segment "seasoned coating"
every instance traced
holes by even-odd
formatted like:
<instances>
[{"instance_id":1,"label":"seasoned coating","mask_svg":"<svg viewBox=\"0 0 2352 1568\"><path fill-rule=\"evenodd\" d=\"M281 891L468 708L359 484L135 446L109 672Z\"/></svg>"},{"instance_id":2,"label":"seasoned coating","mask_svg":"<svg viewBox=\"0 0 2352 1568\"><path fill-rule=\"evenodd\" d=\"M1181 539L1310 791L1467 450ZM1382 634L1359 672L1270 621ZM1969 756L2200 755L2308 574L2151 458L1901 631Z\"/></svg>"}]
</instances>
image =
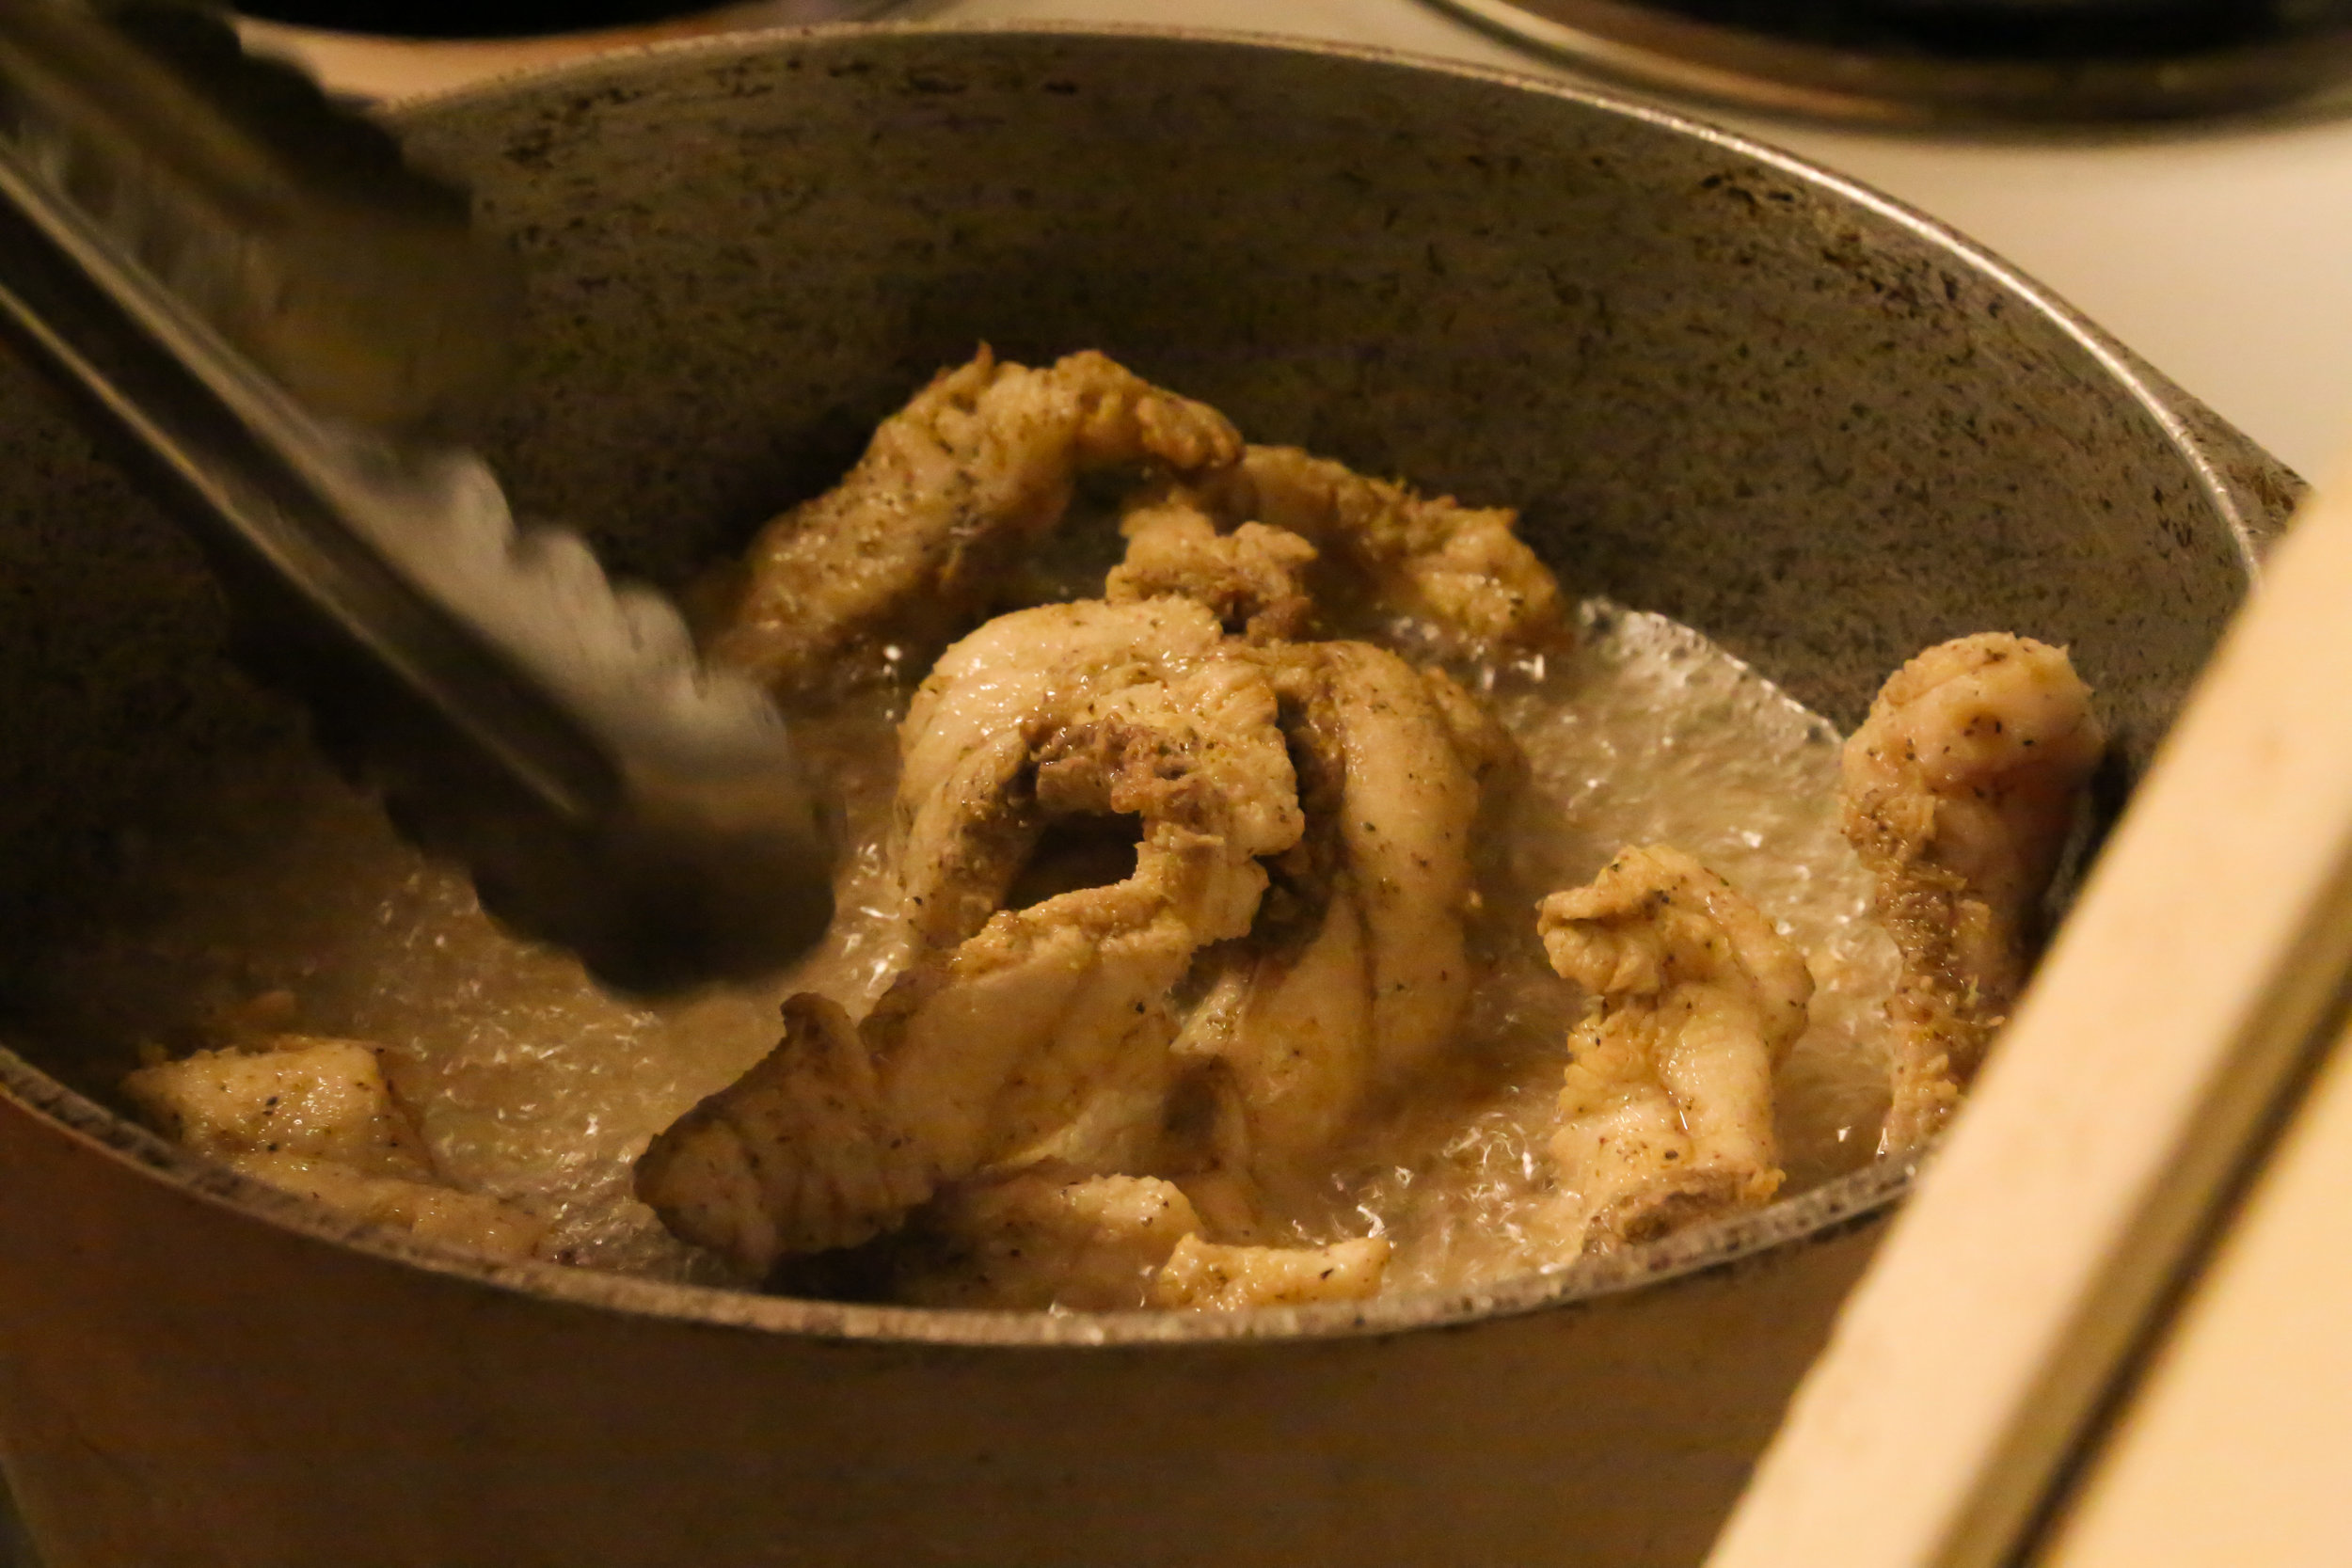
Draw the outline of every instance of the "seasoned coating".
<instances>
[{"instance_id":1,"label":"seasoned coating","mask_svg":"<svg viewBox=\"0 0 2352 1568\"><path fill-rule=\"evenodd\" d=\"M1087 1163L1118 1159L1111 1146L1152 1136L1165 1085L1165 1046L1174 1031L1166 998L1201 946L1246 932L1264 886L1264 874L1232 835L1202 832L1165 818L1146 828L1133 877L1107 886L1073 890L1025 909L1002 911L944 961L917 969L893 989L877 1010L874 1037L888 1051L894 1096L950 1168L970 1169L990 1159L1048 1153ZM1112 765L1130 770L1144 748L1114 736ZM1084 765L1097 757L1057 755L1057 763Z\"/></svg>"},{"instance_id":2,"label":"seasoned coating","mask_svg":"<svg viewBox=\"0 0 2352 1568\"><path fill-rule=\"evenodd\" d=\"M784 1254L851 1246L869 1239L930 1194L934 1177L924 1152L898 1127L880 1090L868 1050L841 1007L824 997L803 993L783 1006L784 1036L777 1047L726 1090L707 1098L657 1137L637 1168L636 1193L677 1232L727 1258L748 1274L759 1275Z\"/></svg>"},{"instance_id":3,"label":"seasoned coating","mask_svg":"<svg viewBox=\"0 0 2352 1568\"><path fill-rule=\"evenodd\" d=\"M972 911L1001 897L1012 858L973 841L1027 842L1058 819L1132 817L1141 829L1132 876L994 912L958 941L966 915L923 927L931 940L858 1030L878 1087L860 1150L809 1139L780 1114L754 1132L738 1098L792 1091L789 1071L767 1064L698 1108L699 1125L726 1126L740 1148L721 1161L686 1161L687 1141L665 1133L639 1164L639 1190L678 1233L763 1271L780 1256L833 1246L894 1227L932 1187L982 1170L1057 1159L1084 1175L1136 1168L1159 1139L1170 1073L1171 992L1202 947L1247 934L1268 879L1258 859L1291 847L1303 828L1269 673L1241 647L1217 643L1205 611L1182 600L1145 605L1050 607L991 624L982 650L952 650L909 716L902 736L909 780L946 780L912 809L907 879L928 902ZM826 1209L812 1227L796 1195L840 1190L829 1168L877 1161L876 1140L905 1140L925 1173L921 1191L893 1182L857 1188L871 1202L850 1222ZM1171 626L1210 626L1209 650L1187 661L1141 643L1114 657L1095 632L1115 624L1142 639ZM1024 626L1072 661L1061 673L1001 661L987 649L1022 647ZM997 756L1005 734L1020 737L1009 763Z\"/></svg>"},{"instance_id":4,"label":"seasoned coating","mask_svg":"<svg viewBox=\"0 0 2352 1568\"><path fill-rule=\"evenodd\" d=\"M1223 1310L1369 1299L1378 1291L1392 1244L1384 1238L1348 1240L1315 1248L1216 1244L1195 1235L1184 1238L1151 1284L1150 1304L1166 1309Z\"/></svg>"},{"instance_id":5,"label":"seasoned coating","mask_svg":"<svg viewBox=\"0 0 2352 1568\"><path fill-rule=\"evenodd\" d=\"M2026 983L2039 939L2040 907L2069 830L2076 798L2104 751L2105 736L2063 649L2008 634L1988 632L1929 648L1891 677L1842 753L1843 829L1878 882L1877 910L1903 958L1902 978L1888 1006L1893 1099L1880 1147L1890 1152L1921 1144L1947 1120Z\"/></svg>"},{"instance_id":6,"label":"seasoned coating","mask_svg":"<svg viewBox=\"0 0 2352 1568\"><path fill-rule=\"evenodd\" d=\"M1210 408L1152 387L1097 352L1081 352L1041 370L997 361L984 347L972 362L944 373L879 428L862 459L837 487L770 522L755 542L724 610L713 651L784 695L903 661L917 669L982 612L1005 570L1060 522L1081 472L1146 462L1181 476L1206 477L1234 463L1242 446L1231 424Z\"/></svg>"},{"instance_id":7,"label":"seasoned coating","mask_svg":"<svg viewBox=\"0 0 2352 1568\"><path fill-rule=\"evenodd\" d=\"M1136 1135L1157 1125L1173 1022L1167 998L1202 946L1247 933L1267 882L1258 858L1288 848L1302 830L1295 782L1266 673L1253 661L1228 654L1169 675L1101 691L1027 724L1036 807L1047 818L1113 814L1140 820L1135 874L1117 883L1064 893L1025 909L1000 911L949 957L919 965L891 990L869 1023L897 1102L953 1169L1025 1151L1089 1162L1109 1157L1102 1141L1116 1125Z\"/></svg>"},{"instance_id":8,"label":"seasoned coating","mask_svg":"<svg viewBox=\"0 0 2352 1568\"><path fill-rule=\"evenodd\" d=\"M1262 1181L1299 1180L1318 1172L1378 1092L1402 1085L1445 1045L1458 1023L1470 980L1463 927L1471 891L1468 839L1479 806L1479 785L1435 689L1411 665L1368 643L1338 642L1290 646L1269 652L1308 823L1298 847L1277 863L1278 895L1249 942L1227 954L1176 1049L1189 1061L1216 1060L1233 1126L1224 1133L1224 1156Z\"/></svg>"},{"instance_id":9,"label":"seasoned coating","mask_svg":"<svg viewBox=\"0 0 2352 1568\"><path fill-rule=\"evenodd\" d=\"M1086 469L1140 467L1120 519L1128 548L1099 600L1012 610L947 648L914 697L904 724L892 857L914 956L862 1024L799 998L775 1053L656 1140L638 1166L638 1190L675 1231L760 1274L788 1256L856 1246L913 1222L895 1248L962 1259L905 1287L989 1301L1110 1293L1089 1259L1129 1257L1123 1202L1152 1188L1102 1185L1116 1172L1173 1172L1216 1200L1218 1239L1251 1239L1269 1186L1320 1182L1341 1143L1450 1040L1468 1001L1469 842L1484 781L1518 763L1510 737L1459 685L1362 642L1310 642L1329 610L1414 619L1438 647L1480 656L1539 649L1564 631L1557 584L1512 532L1513 515L1426 498L1281 448L1245 450L1223 419L1085 353L1042 371L997 364L985 353L930 386L883 428L842 486L771 525L753 550L715 647L786 695L884 665L912 668L984 610L1012 563L1057 524ZM1346 1282L1378 1277L1366 1243L1329 1267Z\"/></svg>"},{"instance_id":10,"label":"seasoned coating","mask_svg":"<svg viewBox=\"0 0 2352 1568\"><path fill-rule=\"evenodd\" d=\"M1310 632L1316 610L1304 580L1305 570L1316 560L1316 548L1295 533L1248 521L1230 533L1219 533L1216 520L1187 494L1158 495L1126 510L1120 528L1129 544L1124 560L1105 578L1104 597L1116 605L1171 595L1190 599L1212 611L1226 631L1261 642L1301 638Z\"/></svg>"},{"instance_id":11,"label":"seasoned coating","mask_svg":"<svg viewBox=\"0 0 2352 1568\"><path fill-rule=\"evenodd\" d=\"M375 1048L359 1041L281 1034L258 1040L258 1049L204 1051L135 1070L123 1078L122 1090L151 1126L190 1149L218 1157L259 1152L339 1162L361 1173L416 1179L433 1174L423 1145L393 1100Z\"/></svg>"},{"instance_id":12,"label":"seasoned coating","mask_svg":"<svg viewBox=\"0 0 2352 1568\"><path fill-rule=\"evenodd\" d=\"M1165 679L1171 671L1220 656L1221 635L1211 614L1188 600L1173 598L1117 607L1090 601L1041 607L996 618L948 650L918 690L901 727L902 768L897 806L903 837L896 851L904 905L915 931L930 944L951 944L968 939L1003 903L1013 879L1034 852L1045 819L1034 798L1034 755L1038 737L1090 695Z\"/></svg>"},{"instance_id":13,"label":"seasoned coating","mask_svg":"<svg viewBox=\"0 0 2352 1568\"><path fill-rule=\"evenodd\" d=\"M1449 498L1425 498L1401 484L1362 477L1340 464L1288 447L1250 446L1237 467L1200 487L1213 510L1295 534L1365 578L1375 600L1389 612L1422 622L1441 646L1456 653L1489 655L1542 646L1566 632L1562 597L1555 577L1516 534L1517 513L1505 508L1467 508Z\"/></svg>"},{"instance_id":14,"label":"seasoned coating","mask_svg":"<svg viewBox=\"0 0 2352 1568\"><path fill-rule=\"evenodd\" d=\"M1384 1239L1348 1241L1319 1248L1213 1243L1185 1193L1165 1180L1120 1176L1075 1179L1054 1166L952 1188L917 1216L893 1270L892 1295L914 1306L1116 1311L1148 1307L1205 1310L1364 1299L1377 1292L1391 1245Z\"/></svg>"},{"instance_id":15,"label":"seasoned coating","mask_svg":"<svg viewBox=\"0 0 2352 1568\"><path fill-rule=\"evenodd\" d=\"M1326 881L1334 903L1352 904L1363 930L1375 1079L1392 1085L1421 1067L1445 1043L1456 1024L1470 982L1461 924L1470 897L1468 835L1478 810L1477 758L1465 762L1454 716L1436 697L1439 688L1396 656L1363 642L1332 642L1296 646L1281 662L1276 678L1295 750L1314 771L1301 792L1333 801L1324 863L1305 867L1302 887ZM1508 745L1498 730L1483 737L1483 744Z\"/></svg>"},{"instance_id":16,"label":"seasoned coating","mask_svg":"<svg viewBox=\"0 0 2352 1568\"><path fill-rule=\"evenodd\" d=\"M1436 713L1445 726L1456 755L1481 786L1517 783L1522 778L1527 761L1517 740L1486 705L1443 670L1430 666L1419 672Z\"/></svg>"},{"instance_id":17,"label":"seasoned coating","mask_svg":"<svg viewBox=\"0 0 2352 1568\"><path fill-rule=\"evenodd\" d=\"M1562 1119L1549 1145L1562 1196L1553 1219L1573 1244L1591 1251L1651 1240L1691 1222L1768 1202L1782 1181L1773 1130L1772 1070L1805 1026L1813 982L1801 954L1724 880L1678 849L1655 846L1624 851L1588 886L1549 895L1539 908L1538 928L1553 968L1597 997L1596 1012L1572 1031L1559 1105Z\"/></svg>"},{"instance_id":18,"label":"seasoned coating","mask_svg":"<svg viewBox=\"0 0 2352 1568\"><path fill-rule=\"evenodd\" d=\"M995 1180L977 1181L946 1192L917 1217L906 1253L894 1272L893 1296L911 1305L1009 1309L1120 1310L1144 1307L1154 1276L1181 1241L1200 1230L1200 1219L1184 1193L1166 1180L1122 1175L1073 1179L1055 1170L1031 1170Z\"/></svg>"},{"instance_id":19,"label":"seasoned coating","mask_svg":"<svg viewBox=\"0 0 2352 1568\"><path fill-rule=\"evenodd\" d=\"M121 1088L147 1121L168 1138L277 1187L309 1196L352 1217L411 1231L421 1238L501 1257L528 1256L549 1227L547 1220L492 1196L459 1190L439 1180L422 1142L390 1092L376 1048L364 1042L294 1034L247 1036L246 1048L212 1050L139 1069L125 1076Z\"/></svg>"},{"instance_id":20,"label":"seasoned coating","mask_svg":"<svg viewBox=\"0 0 2352 1568\"><path fill-rule=\"evenodd\" d=\"M504 1259L529 1258L550 1227L550 1221L487 1195L464 1191L428 1180L372 1175L339 1162L284 1153L252 1152L227 1157L227 1164L245 1174L358 1219L409 1232L422 1240Z\"/></svg>"}]
</instances>

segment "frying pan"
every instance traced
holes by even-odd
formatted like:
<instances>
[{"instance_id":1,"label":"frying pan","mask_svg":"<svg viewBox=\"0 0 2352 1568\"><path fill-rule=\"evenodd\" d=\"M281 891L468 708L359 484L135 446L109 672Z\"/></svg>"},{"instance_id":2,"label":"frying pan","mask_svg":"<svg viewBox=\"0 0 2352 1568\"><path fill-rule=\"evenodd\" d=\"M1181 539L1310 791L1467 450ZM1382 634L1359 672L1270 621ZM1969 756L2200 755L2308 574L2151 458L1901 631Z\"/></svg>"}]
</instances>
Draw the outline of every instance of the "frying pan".
<instances>
[{"instance_id":1,"label":"frying pan","mask_svg":"<svg viewBox=\"0 0 2352 1568\"><path fill-rule=\"evenodd\" d=\"M530 267L526 365L490 453L524 509L577 523L624 569L681 584L785 502L829 483L906 391L984 340L1017 360L1093 345L1231 414L1243 430L1526 515L1525 531L1570 585L1694 624L1844 725L1910 652L1992 626L2070 644L2119 740L2121 784L2144 764L2299 486L2278 464L2000 261L1885 199L1738 137L1605 95L1371 53L1166 31L847 29L739 36L593 60L398 111L414 156L464 179ZM1494 1288L1225 1316L961 1313L811 1302L465 1258L328 1214L162 1143L116 1111L129 1044L46 1032L21 1007L32 957L132 830L191 785L307 745L299 719L239 675L220 600L191 549L11 363L0 368L0 1465L51 1568L742 1564L1688 1564L1702 1554L1912 1173L1883 1162L1747 1218Z\"/></svg>"}]
</instances>

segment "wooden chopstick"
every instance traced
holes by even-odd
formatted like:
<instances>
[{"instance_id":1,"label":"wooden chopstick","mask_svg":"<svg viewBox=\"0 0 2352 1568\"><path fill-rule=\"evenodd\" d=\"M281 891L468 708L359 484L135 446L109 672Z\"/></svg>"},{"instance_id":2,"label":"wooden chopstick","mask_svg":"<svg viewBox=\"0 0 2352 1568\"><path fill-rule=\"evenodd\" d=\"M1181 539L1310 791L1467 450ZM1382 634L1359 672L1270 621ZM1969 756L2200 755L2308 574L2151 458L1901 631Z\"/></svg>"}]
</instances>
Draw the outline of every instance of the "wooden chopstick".
<instances>
[{"instance_id":1,"label":"wooden chopstick","mask_svg":"<svg viewBox=\"0 0 2352 1568\"><path fill-rule=\"evenodd\" d=\"M2352 478L2307 503L2140 786L1995 1055L1839 1322L1709 1559L1708 1568L1989 1568L2009 1561L2091 1414L2296 1067L2326 1040L2352 960Z\"/></svg>"}]
</instances>

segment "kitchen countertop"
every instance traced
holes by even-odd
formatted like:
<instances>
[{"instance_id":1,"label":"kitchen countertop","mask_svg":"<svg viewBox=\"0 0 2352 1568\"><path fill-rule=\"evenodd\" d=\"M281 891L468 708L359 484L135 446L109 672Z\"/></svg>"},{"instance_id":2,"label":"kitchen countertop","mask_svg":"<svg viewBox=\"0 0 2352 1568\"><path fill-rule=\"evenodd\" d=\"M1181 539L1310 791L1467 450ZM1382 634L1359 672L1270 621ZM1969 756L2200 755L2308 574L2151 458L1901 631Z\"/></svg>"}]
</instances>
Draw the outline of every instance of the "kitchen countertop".
<instances>
[{"instance_id":1,"label":"kitchen countertop","mask_svg":"<svg viewBox=\"0 0 2352 1568\"><path fill-rule=\"evenodd\" d=\"M2026 140L1864 132L1697 108L1694 112L1783 146L1914 204L1994 250L2067 299L2292 466L2309 474L2323 468L2352 416L2352 113ZM884 20L952 23L1087 22L1200 26L1337 40L1568 80L1569 73L1418 0L903 0L882 10ZM739 5L640 32L521 43L412 44L257 27L262 38L303 57L333 84L387 97L436 90L590 47L779 20L787 0Z\"/></svg>"}]
</instances>

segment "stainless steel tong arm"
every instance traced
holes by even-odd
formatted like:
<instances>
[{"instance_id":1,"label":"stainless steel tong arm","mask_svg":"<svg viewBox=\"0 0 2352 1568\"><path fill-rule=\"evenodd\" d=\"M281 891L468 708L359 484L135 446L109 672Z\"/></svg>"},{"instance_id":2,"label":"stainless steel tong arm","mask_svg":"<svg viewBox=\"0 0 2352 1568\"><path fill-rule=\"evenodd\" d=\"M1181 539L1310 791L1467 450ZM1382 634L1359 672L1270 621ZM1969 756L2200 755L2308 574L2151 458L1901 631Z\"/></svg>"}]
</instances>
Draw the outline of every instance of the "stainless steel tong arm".
<instances>
[{"instance_id":1,"label":"stainless steel tong arm","mask_svg":"<svg viewBox=\"0 0 2352 1568\"><path fill-rule=\"evenodd\" d=\"M496 349L466 347L488 306L513 293L431 183L403 174L305 83L289 90L280 69L219 53L220 24L173 6L138 6L160 50L92 11L56 0L0 1L0 320L140 453L278 636L325 727L358 750L416 835L468 861L487 904L628 985L659 986L771 968L816 938L830 914L829 847L779 719L740 677L702 668L675 611L647 590L615 590L570 535L516 531L488 469L465 452L419 435L471 394ZM304 116L337 126L300 151L279 151ZM337 258L373 257L331 277Z\"/></svg>"}]
</instances>

